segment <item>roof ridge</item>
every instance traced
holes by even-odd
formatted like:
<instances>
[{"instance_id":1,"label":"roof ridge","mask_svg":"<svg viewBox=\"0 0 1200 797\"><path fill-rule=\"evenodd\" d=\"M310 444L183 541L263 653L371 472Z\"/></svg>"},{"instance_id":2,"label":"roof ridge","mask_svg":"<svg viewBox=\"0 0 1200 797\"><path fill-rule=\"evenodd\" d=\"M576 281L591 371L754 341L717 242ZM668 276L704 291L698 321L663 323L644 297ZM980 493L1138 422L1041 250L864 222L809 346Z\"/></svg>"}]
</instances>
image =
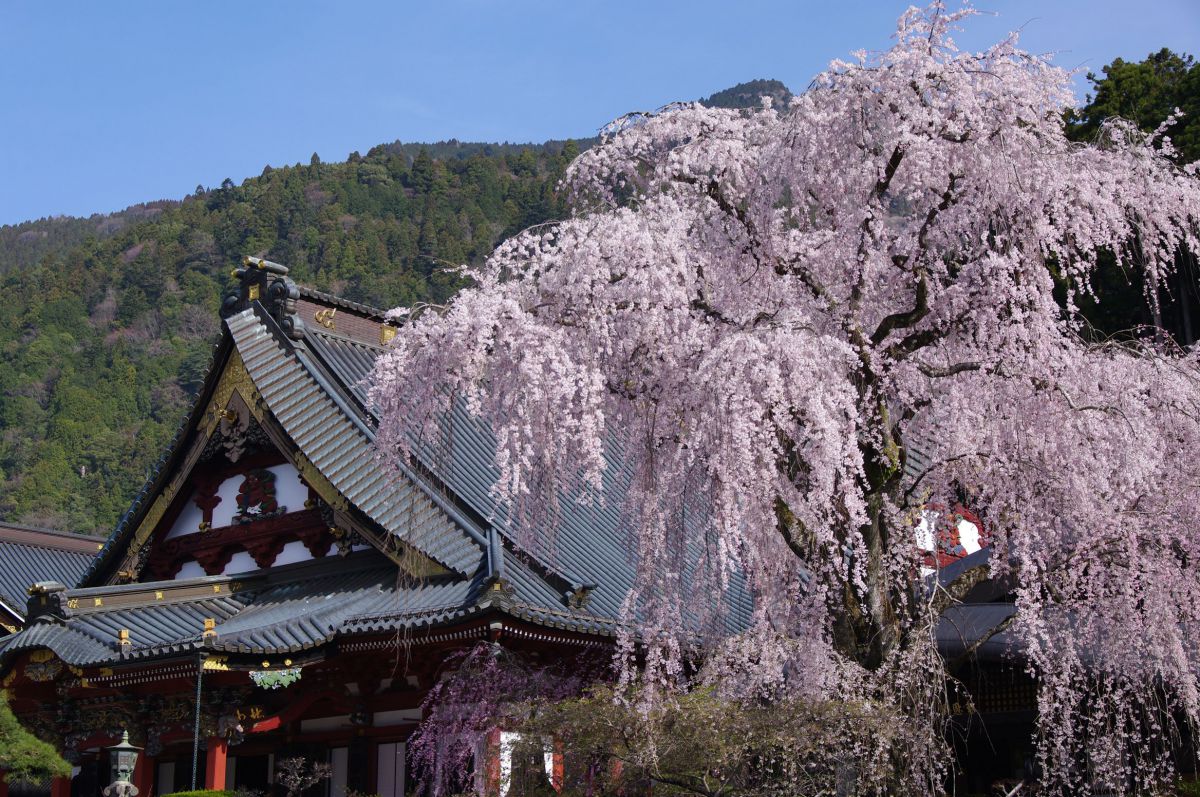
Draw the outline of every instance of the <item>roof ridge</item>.
<instances>
[{"instance_id":1,"label":"roof ridge","mask_svg":"<svg viewBox=\"0 0 1200 797\"><path fill-rule=\"evenodd\" d=\"M350 300L325 292L297 284L300 296L306 298L328 303L339 307L373 317L379 320L386 320L386 310Z\"/></svg>"},{"instance_id":2,"label":"roof ridge","mask_svg":"<svg viewBox=\"0 0 1200 797\"><path fill-rule=\"evenodd\" d=\"M93 553L103 544L105 538L95 536L12 523L5 521L0 521L0 542L19 541L6 539L5 532L15 532L31 535L46 536L67 541L92 543L95 547ZM72 550L55 544L50 541L43 542L26 539L19 539L21 543L35 546L65 550Z\"/></svg>"}]
</instances>

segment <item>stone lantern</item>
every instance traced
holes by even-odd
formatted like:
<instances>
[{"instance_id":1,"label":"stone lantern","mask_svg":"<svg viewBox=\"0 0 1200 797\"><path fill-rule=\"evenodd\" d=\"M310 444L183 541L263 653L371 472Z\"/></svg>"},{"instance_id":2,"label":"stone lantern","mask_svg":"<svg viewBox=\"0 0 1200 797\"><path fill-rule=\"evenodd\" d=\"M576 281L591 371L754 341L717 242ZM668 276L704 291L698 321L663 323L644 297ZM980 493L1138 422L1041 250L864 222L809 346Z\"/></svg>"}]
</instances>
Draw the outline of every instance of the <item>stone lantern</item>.
<instances>
[{"instance_id":1,"label":"stone lantern","mask_svg":"<svg viewBox=\"0 0 1200 797\"><path fill-rule=\"evenodd\" d=\"M137 797L139 791L131 782L141 748L136 747L130 743L128 731L124 729L120 743L107 748L110 759L110 766L112 782L102 790L103 797Z\"/></svg>"}]
</instances>

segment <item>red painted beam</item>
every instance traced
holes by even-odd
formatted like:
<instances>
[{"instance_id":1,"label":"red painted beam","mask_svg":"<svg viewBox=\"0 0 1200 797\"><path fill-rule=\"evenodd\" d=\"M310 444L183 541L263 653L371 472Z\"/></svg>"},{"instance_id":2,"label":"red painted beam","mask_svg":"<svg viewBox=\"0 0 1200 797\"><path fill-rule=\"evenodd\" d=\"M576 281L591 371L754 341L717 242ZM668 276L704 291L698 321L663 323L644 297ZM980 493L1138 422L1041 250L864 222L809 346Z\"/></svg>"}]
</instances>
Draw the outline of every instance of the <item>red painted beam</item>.
<instances>
[{"instance_id":1,"label":"red painted beam","mask_svg":"<svg viewBox=\"0 0 1200 797\"><path fill-rule=\"evenodd\" d=\"M337 699L341 695L331 690L308 694L291 704L285 709L277 714L254 723L249 729L248 733L259 733L272 731L297 718L317 702L323 699Z\"/></svg>"},{"instance_id":2,"label":"red painted beam","mask_svg":"<svg viewBox=\"0 0 1200 797\"><path fill-rule=\"evenodd\" d=\"M136 763L133 778L133 784L138 790L138 794L148 797L153 794L156 765L156 757L146 755L143 750Z\"/></svg>"}]
</instances>

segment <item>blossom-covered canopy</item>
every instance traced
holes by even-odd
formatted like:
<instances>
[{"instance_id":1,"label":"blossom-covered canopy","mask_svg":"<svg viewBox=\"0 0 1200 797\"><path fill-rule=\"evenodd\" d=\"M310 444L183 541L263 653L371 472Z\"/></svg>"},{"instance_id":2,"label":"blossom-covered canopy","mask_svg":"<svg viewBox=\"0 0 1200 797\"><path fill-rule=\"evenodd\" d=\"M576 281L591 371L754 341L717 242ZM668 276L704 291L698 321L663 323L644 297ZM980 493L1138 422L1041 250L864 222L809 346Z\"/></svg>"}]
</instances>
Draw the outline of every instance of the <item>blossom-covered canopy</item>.
<instances>
[{"instance_id":1,"label":"blossom-covered canopy","mask_svg":"<svg viewBox=\"0 0 1200 797\"><path fill-rule=\"evenodd\" d=\"M890 700L910 717L914 788L939 789L945 671L931 640L937 616L986 574L975 568L932 592L921 581L916 527L926 507L966 503L983 519L994 545L991 568L1015 580L1020 634L1039 679L1041 762L1050 786L1067 792L1092 782L1127 791L1149 788L1170 773L1166 745L1174 716L1198 721L1200 500L1194 453L1200 449L1200 371L1194 351L1086 339L1074 307L1104 250L1159 285L1181 246L1196 252L1200 194L1195 168L1174 165L1169 138L1114 119L1087 145L1066 140L1061 114L1073 101L1069 73L1018 49L1015 35L978 54L957 49L950 32L965 14L935 6L902 16L893 49L835 63L787 107L744 111L681 105L621 119L571 165L564 184L577 209L571 219L527 231L502 245L449 307L413 312L375 372L374 398L383 411L387 451L403 455L418 437L433 440L450 401L464 400L496 433L497 492L551 548L556 501L604 499L604 476L618 459L632 482L623 504L643 578L628 605L650 647L649 668L668 679L679 672L680 628L695 629L693 612L721 607L707 597L733 573L745 573L758 597L754 630L722 650L727 686L769 695L783 690Z\"/></svg>"}]
</instances>

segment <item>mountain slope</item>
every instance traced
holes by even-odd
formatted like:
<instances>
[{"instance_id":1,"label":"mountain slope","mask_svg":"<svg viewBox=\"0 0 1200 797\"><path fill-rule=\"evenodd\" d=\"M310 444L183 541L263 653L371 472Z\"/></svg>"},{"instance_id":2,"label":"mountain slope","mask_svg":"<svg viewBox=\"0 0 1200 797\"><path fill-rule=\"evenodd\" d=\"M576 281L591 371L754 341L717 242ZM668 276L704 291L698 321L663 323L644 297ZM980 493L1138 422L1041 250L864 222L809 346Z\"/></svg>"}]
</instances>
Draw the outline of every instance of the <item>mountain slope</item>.
<instances>
[{"instance_id":1,"label":"mountain slope","mask_svg":"<svg viewBox=\"0 0 1200 797\"><path fill-rule=\"evenodd\" d=\"M200 385L218 327L217 310L228 270L247 253L286 263L297 282L380 307L447 299L459 285L441 266L484 259L497 242L523 228L566 213L554 189L566 165L590 140L526 145L449 141L426 145L392 142L339 162L272 168L237 185L228 180L215 189L200 189L180 202L160 201L85 219L61 217L0 227L0 286L9 302L0 319L0 519L65 530L104 533L112 527L160 453ZM759 107L758 90L778 96L787 89L776 81L755 81L716 94L704 101L727 107Z\"/></svg>"},{"instance_id":2,"label":"mountain slope","mask_svg":"<svg viewBox=\"0 0 1200 797\"><path fill-rule=\"evenodd\" d=\"M436 161L425 151L382 147L344 162L269 169L258 177L195 194L178 203L159 203L154 214L122 216L124 223L104 237L95 234L93 219L64 222L81 241L66 234L44 247L41 260L31 265L15 256L0 282L9 304L0 319L0 518L43 526L100 533L111 528L174 429L201 380L218 327L217 310L227 271L247 253L289 264L298 282L381 307L447 298L458 286L441 265L481 260L502 237L564 212L552 188L578 148L567 142ZM21 231L46 229L45 220Z\"/></svg>"}]
</instances>

